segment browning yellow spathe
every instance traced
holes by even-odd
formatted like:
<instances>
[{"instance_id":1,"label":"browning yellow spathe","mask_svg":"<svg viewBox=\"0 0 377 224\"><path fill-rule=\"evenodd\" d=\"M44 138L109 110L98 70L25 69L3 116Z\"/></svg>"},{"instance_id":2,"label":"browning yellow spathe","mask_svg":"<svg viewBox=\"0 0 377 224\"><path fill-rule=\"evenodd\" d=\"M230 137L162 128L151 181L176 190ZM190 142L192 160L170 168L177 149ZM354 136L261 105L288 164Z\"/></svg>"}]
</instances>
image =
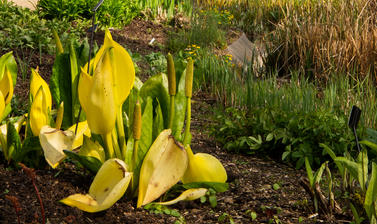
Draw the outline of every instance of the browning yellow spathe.
<instances>
[{"instance_id":1,"label":"browning yellow spathe","mask_svg":"<svg viewBox=\"0 0 377 224\"><path fill-rule=\"evenodd\" d=\"M91 133L87 122L85 119L85 121L79 122L78 125L77 132L75 136L74 142L72 148L73 149L75 149L79 147L83 144L83 140L84 136L85 135L89 137L91 137ZM76 128L76 124L75 124L68 129L69 130L75 132Z\"/></svg>"},{"instance_id":2,"label":"browning yellow spathe","mask_svg":"<svg viewBox=\"0 0 377 224\"><path fill-rule=\"evenodd\" d=\"M84 195L82 194L75 194L61 200L61 202L72 207L76 207L83 211L90 212L97 212L105 210L109 208L117 201L123 196L128 186L131 179L132 173L127 172L126 164L121 160L117 159L109 159L102 165L95 177L91 185L89 190L89 194Z\"/></svg>"},{"instance_id":3,"label":"browning yellow spathe","mask_svg":"<svg viewBox=\"0 0 377 224\"><path fill-rule=\"evenodd\" d=\"M72 150L72 146L74 139L74 133L71 131L62 131L58 129L52 128L47 125L42 127L39 135L39 139L44 152L45 159L52 168L56 168L59 164L66 156L62 150Z\"/></svg>"},{"instance_id":4,"label":"browning yellow spathe","mask_svg":"<svg viewBox=\"0 0 377 224\"><path fill-rule=\"evenodd\" d=\"M171 205L184 200L187 201L195 200L198 199L203 196L207 193L208 189L204 188L192 188L194 189L189 189L185 191L180 195L176 198L172 200L165 202L159 202L155 204L166 205Z\"/></svg>"},{"instance_id":5,"label":"browning yellow spathe","mask_svg":"<svg viewBox=\"0 0 377 224\"><path fill-rule=\"evenodd\" d=\"M137 206L138 207L145 205L155 200L177 183L181 178L187 168L187 154L183 147L177 143L171 135L171 130L168 129L161 132L150 148L143 161L140 172L139 185L139 190Z\"/></svg>"}]
</instances>

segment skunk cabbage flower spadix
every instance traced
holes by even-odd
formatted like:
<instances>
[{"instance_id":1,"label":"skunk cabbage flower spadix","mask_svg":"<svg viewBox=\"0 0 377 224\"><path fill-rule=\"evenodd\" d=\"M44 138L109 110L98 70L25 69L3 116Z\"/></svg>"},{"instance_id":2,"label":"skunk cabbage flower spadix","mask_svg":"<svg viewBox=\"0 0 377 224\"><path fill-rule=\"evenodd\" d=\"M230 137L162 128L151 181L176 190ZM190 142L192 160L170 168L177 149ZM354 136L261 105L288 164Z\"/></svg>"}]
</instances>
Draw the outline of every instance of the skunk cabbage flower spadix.
<instances>
[{"instance_id":1,"label":"skunk cabbage flower spadix","mask_svg":"<svg viewBox=\"0 0 377 224\"><path fill-rule=\"evenodd\" d=\"M32 73L31 75L30 92L34 102L34 98L36 98L37 93L42 86L42 89L46 98L46 107L49 108L50 111L52 107L52 99L50 90L48 85L42 78L39 74L38 71L38 67L36 70L32 69L31 68Z\"/></svg>"},{"instance_id":2,"label":"skunk cabbage flower spadix","mask_svg":"<svg viewBox=\"0 0 377 224\"><path fill-rule=\"evenodd\" d=\"M83 142L84 136L85 135L89 137L91 137L91 133L87 122L85 119L85 121L79 122L78 125L77 131L72 147L72 149L75 149L81 146L82 146ZM76 123L69 128L67 129L73 132L75 132L76 128Z\"/></svg>"},{"instance_id":3,"label":"skunk cabbage flower spadix","mask_svg":"<svg viewBox=\"0 0 377 224\"><path fill-rule=\"evenodd\" d=\"M59 164L66 156L62 150L71 150L74 139L74 133L71 131L62 131L58 129L52 128L48 126L43 126L41 130L39 135L40 143L43 149L45 158L48 163L52 168L56 168Z\"/></svg>"},{"instance_id":4,"label":"skunk cabbage flower spadix","mask_svg":"<svg viewBox=\"0 0 377 224\"><path fill-rule=\"evenodd\" d=\"M2 78L0 81L0 90L2 93L5 103L5 105L10 103L13 95L13 83L12 79L11 74L7 68L7 66L5 66L4 73Z\"/></svg>"},{"instance_id":5,"label":"skunk cabbage flower spadix","mask_svg":"<svg viewBox=\"0 0 377 224\"><path fill-rule=\"evenodd\" d=\"M189 189L185 191L180 195L176 198L170 201L164 202L160 202L155 204L166 205L171 205L184 200L187 201L195 200L203 196L207 193L208 189L204 188L192 188L194 189Z\"/></svg>"},{"instance_id":6,"label":"skunk cabbage flower spadix","mask_svg":"<svg viewBox=\"0 0 377 224\"><path fill-rule=\"evenodd\" d=\"M112 68L109 54L112 49L107 49L102 56L96 68L93 76L88 75L82 68L78 89L80 103L85 111L89 127L92 132L98 134L106 134L111 132L115 126L116 116L116 112L117 112L114 95L112 73Z\"/></svg>"},{"instance_id":7,"label":"skunk cabbage flower spadix","mask_svg":"<svg viewBox=\"0 0 377 224\"><path fill-rule=\"evenodd\" d=\"M121 160L117 159L109 159L102 165L95 177L91 185L89 190L89 194L84 195L82 194L75 194L61 200L60 202L70 206L79 208L81 210L88 212L97 212L105 210L109 208L117 201L122 197L126 190L128 186L131 179L132 173L127 172L126 164Z\"/></svg>"},{"instance_id":8,"label":"skunk cabbage flower spadix","mask_svg":"<svg viewBox=\"0 0 377 224\"><path fill-rule=\"evenodd\" d=\"M187 164L188 160L187 155L183 147L178 144L171 135L171 130L168 129L161 132L150 148L143 161L140 172L139 185L139 189L137 207L145 205L153 201L159 197L179 181L187 168Z\"/></svg>"},{"instance_id":9,"label":"skunk cabbage flower spadix","mask_svg":"<svg viewBox=\"0 0 377 224\"><path fill-rule=\"evenodd\" d=\"M226 171L219 160L210 154L202 153L193 154L190 146L186 146L186 150L188 154L189 162L188 167L182 179L183 184L195 182L216 182L225 183L227 179L227 175Z\"/></svg>"},{"instance_id":10,"label":"skunk cabbage flower spadix","mask_svg":"<svg viewBox=\"0 0 377 224\"><path fill-rule=\"evenodd\" d=\"M32 103L30 111L30 127L34 136L39 136L41 128L46 125L48 125L48 109L46 101L47 101L47 97L44 91L42 85L37 92Z\"/></svg>"}]
</instances>

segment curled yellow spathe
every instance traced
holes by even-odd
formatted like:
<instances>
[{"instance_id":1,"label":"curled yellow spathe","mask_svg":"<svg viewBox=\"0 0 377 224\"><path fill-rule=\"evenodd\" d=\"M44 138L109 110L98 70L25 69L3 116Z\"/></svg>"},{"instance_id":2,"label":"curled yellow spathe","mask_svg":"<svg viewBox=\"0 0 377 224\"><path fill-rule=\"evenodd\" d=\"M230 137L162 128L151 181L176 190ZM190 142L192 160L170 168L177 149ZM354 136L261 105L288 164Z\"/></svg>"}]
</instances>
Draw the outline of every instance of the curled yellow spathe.
<instances>
[{"instance_id":1,"label":"curled yellow spathe","mask_svg":"<svg viewBox=\"0 0 377 224\"><path fill-rule=\"evenodd\" d=\"M74 142L72 146L72 149L75 149L83 145L84 134L85 135L91 138L91 133L87 122L86 120L78 123L77 132L75 136ZM73 132L75 132L76 128L76 123L69 128L67 129Z\"/></svg>"},{"instance_id":2,"label":"curled yellow spathe","mask_svg":"<svg viewBox=\"0 0 377 224\"><path fill-rule=\"evenodd\" d=\"M62 131L58 129L51 127L47 125L42 127L39 135L39 139L44 152L45 159L52 168L56 168L59 164L66 156L62 150L72 150L72 146L74 139L74 133L71 131Z\"/></svg>"},{"instance_id":3,"label":"curled yellow spathe","mask_svg":"<svg viewBox=\"0 0 377 224\"><path fill-rule=\"evenodd\" d=\"M1 91L6 105L10 103L12 98L14 89L13 87L13 83L12 79L11 74L7 68L7 66L5 66L3 78L0 81L0 91Z\"/></svg>"},{"instance_id":4,"label":"curled yellow spathe","mask_svg":"<svg viewBox=\"0 0 377 224\"><path fill-rule=\"evenodd\" d=\"M105 54L108 49L113 49L110 53L112 72L114 95L116 99L116 105L121 106L126 99L130 92L133 86L135 78L135 69L131 58L127 51L119 44L113 40L110 31L106 29L105 34L104 43L97 53L95 57L91 62L91 70L95 71L100 61L103 54ZM85 67L85 71L87 71L87 64Z\"/></svg>"},{"instance_id":5,"label":"curled yellow spathe","mask_svg":"<svg viewBox=\"0 0 377 224\"><path fill-rule=\"evenodd\" d=\"M115 125L117 109L116 108L116 104L114 96L112 73L112 68L109 53L112 49L107 49L102 56L95 69L93 77L89 75L82 69L78 88L79 100L86 114L88 124L91 131L97 134L106 134L111 132Z\"/></svg>"},{"instance_id":6,"label":"curled yellow spathe","mask_svg":"<svg viewBox=\"0 0 377 224\"><path fill-rule=\"evenodd\" d=\"M44 92L42 85L37 92L32 103L30 111L30 127L34 136L39 136L41 128L46 125L48 125L48 109L46 101L46 97L45 90Z\"/></svg>"},{"instance_id":7,"label":"curled yellow spathe","mask_svg":"<svg viewBox=\"0 0 377 224\"><path fill-rule=\"evenodd\" d=\"M38 71L38 67L35 71L35 69L31 69L32 73L31 74L30 93L32 95L33 101L35 97L36 98L37 93L42 86L42 89L46 98L46 107L49 108L50 111L52 107L52 99L50 90L48 85L39 74Z\"/></svg>"},{"instance_id":8,"label":"curled yellow spathe","mask_svg":"<svg viewBox=\"0 0 377 224\"><path fill-rule=\"evenodd\" d=\"M109 208L117 201L122 197L126 190L132 177L132 173L127 172L126 164L121 160L117 159L109 159L102 165L95 177L89 189L89 193L85 195L81 194L75 194L61 200L61 202L72 207L76 207L83 211L90 212L97 212L105 210Z\"/></svg>"},{"instance_id":9,"label":"curled yellow spathe","mask_svg":"<svg viewBox=\"0 0 377 224\"><path fill-rule=\"evenodd\" d=\"M183 184L195 182L216 182L225 183L227 179L227 174L225 169L219 160L213 156L209 154L203 153L199 153L193 154L191 148L187 144L186 150L188 154L189 161L187 170L182 178Z\"/></svg>"}]
</instances>

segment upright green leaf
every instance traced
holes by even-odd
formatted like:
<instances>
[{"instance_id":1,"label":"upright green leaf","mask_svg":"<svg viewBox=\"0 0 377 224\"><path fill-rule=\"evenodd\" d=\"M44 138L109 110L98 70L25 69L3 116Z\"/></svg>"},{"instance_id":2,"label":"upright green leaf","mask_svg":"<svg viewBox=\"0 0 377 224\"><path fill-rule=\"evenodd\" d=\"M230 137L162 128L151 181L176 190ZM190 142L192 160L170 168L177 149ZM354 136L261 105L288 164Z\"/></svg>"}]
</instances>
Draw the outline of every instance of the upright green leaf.
<instances>
[{"instance_id":1,"label":"upright green leaf","mask_svg":"<svg viewBox=\"0 0 377 224\"><path fill-rule=\"evenodd\" d=\"M342 176L344 172L344 168L343 166L339 161L338 163L335 159L337 158L334 152L326 145L322 143L320 143L320 147L322 147L325 151L326 153L330 155L330 156L334 161L338 169L341 174Z\"/></svg>"},{"instance_id":2,"label":"upright green leaf","mask_svg":"<svg viewBox=\"0 0 377 224\"><path fill-rule=\"evenodd\" d=\"M72 110L71 112L73 120L78 116L78 114L80 106L78 98L77 92L79 77L79 67L76 55L76 51L74 47L74 41L72 40L70 44L70 65L71 85L71 91L72 101L71 99L72 104L71 106Z\"/></svg>"},{"instance_id":3,"label":"upright green leaf","mask_svg":"<svg viewBox=\"0 0 377 224\"><path fill-rule=\"evenodd\" d=\"M64 53L57 56L56 57L53 67L52 75L50 81L50 87L52 96L56 104L59 105L64 100L64 113L62 125L62 128L65 129L69 127L74 123L74 119L72 113L72 102L71 79L71 70L69 66L70 62L70 56L68 53Z\"/></svg>"},{"instance_id":4,"label":"upright green leaf","mask_svg":"<svg viewBox=\"0 0 377 224\"><path fill-rule=\"evenodd\" d=\"M156 108L155 109L155 116L153 121L153 125L152 142L155 139L164 128L164 119L161 108L159 101L158 104Z\"/></svg>"},{"instance_id":5,"label":"upright green leaf","mask_svg":"<svg viewBox=\"0 0 377 224\"><path fill-rule=\"evenodd\" d=\"M307 174L309 180L310 186L313 186L314 182L313 172L309 162L308 157L305 157L305 166Z\"/></svg>"},{"instance_id":6,"label":"upright green leaf","mask_svg":"<svg viewBox=\"0 0 377 224\"><path fill-rule=\"evenodd\" d=\"M326 162L324 163L323 163L319 169L315 172L313 179L313 184L319 183L322 177L323 171L325 170L327 162Z\"/></svg>"},{"instance_id":7,"label":"upright green leaf","mask_svg":"<svg viewBox=\"0 0 377 224\"><path fill-rule=\"evenodd\" d=\"M186 108L185 84L185 79L186 73L184 70L179 81L177 95L176 93L175 100L175 115L172 127L172 133L175 139L181 141L183 140L181 136L182 130L184 125Z\"/></svg>"},{"instance_id":8,"label":"upright green leaf","mask_svg":"<svg viewBox=\"0 0 377 224\"><path fill-rule=\"evenodd\" d=\"M364 149L359 153L357 163L358 161L358 179L361 186L362 191L365 192L366 190L366 184L368 176L368 158L366 150Z\"/></svg>"},{"instance_id":9,"label":"upright green leaf","mask_svg":"<svg viewBox=\"0 0 377 224\"><path fill-rule=\"evenodd\" d=\"M372 163L372 170L371 177L369 181L368 188L365 196L364 207L367 214L370 220L374 212L374 208L376 203L377 197L377 164L373 162Z\"/></svg>"},{"instance_id":10,"label":"upright green leaf","mask_svg":"<svg viewBox=\"0 0 377 224\"><path fill-rule=\"evenodd\" d=\"M17 161L18 157L18 153L19 155L21 152L21 140L19 135L17 131L12 123L8 122L7 125L7 147L9 151L8 154L9 159L13 159Z\"/></svg>"},{"instance_id":11,"label":"upright green leaf","mask_svg":"<svg viewBox=\"0 0 377 224\"><path fill-rule=\"evenodd\" d=\"M339 162L344 165L344 166L350 173L352 177L359 180L359 164L355 162L351 161L348 159L344 157L338 157L334 160L338 162ZM360 183L361 185L361 182Z\"/></svg>"},{"instance_id":12,"label":"upright green leaf","mask_svg":"<svg viewBox=\"0 0 377 224\"><path fill-rule=\"evenodd\" d=\"M143 100L144 100L145 105L146 101L147 97L151 97L154 101L153 104L157 106L157 98L161 106L162 113L164 117L164 118L168 118L169 109L168 108L169 104L168 85L168 80L166 75L162 73L160 73L148 79L144 84L140 90L140 95ZM164 127L168 127L168 119L164 119ZM143 107L146 105L141 106Z\"/></svg>"}]
</instances>

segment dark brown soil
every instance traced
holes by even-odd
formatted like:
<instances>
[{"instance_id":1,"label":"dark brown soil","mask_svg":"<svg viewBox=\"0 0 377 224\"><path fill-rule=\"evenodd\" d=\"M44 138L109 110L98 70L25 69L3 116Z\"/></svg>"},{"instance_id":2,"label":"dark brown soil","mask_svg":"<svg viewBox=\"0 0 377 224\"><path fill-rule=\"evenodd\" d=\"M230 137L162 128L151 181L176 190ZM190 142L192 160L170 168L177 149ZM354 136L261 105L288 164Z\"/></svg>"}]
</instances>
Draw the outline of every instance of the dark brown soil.
<instances>
[{"instance_id":1,"label":"dark brown soil","mask_svg":"<svg viewBox=\"0 0 377 224\"><path fill-rule=\"evenodd\" d=\"M235 223L298 223L300 219L304 219L303 223L316 223L320 221L309 218L312 208L310 200L298 181L305 173L276 162L267 158L260 158L229 153L216 144L207 134L208 126L211 122L209 117L211 105L206 102L205 94L194 98L192 127L193 137L192 147L195 152L202 152L209 153L220 159L228 173L228 182L230 187L228 191L217 195L218 205L214 209L207 203L202 204L200 201L182 202L169 207L177 209L187 223L229 223L231 218ZM44 206L46 219L51 223L174 223L178 219L170 215L152 214L148 211L143 209L136 209L136 201L123 198L112 207L106 211L94 214L86 213L58 202L61 199L75 193L87 193L93 177L83 170L75 167L68 161L55 170L48 168L36 171L37 177L37 184ZM23 171L6 168L6 164L0 164L0 223L17 223L17 215L11 202L5 198L6 195L18 197L21 209L20 214L21 223L41 223L41 214L38 200L31 182ZM113 32L115 40L125 45L133 52L145 54L162 50L157 46L149 46L148 43L153 36L159 44L163 44L166 39L166 29L162 26L140 20L136 20L122 30ZM42 76L48 79L54 59L51 55L40 64L37 56L33 55L31 67L39 65ZM18 81L15 94L20 95L23 103L27 103L28 79ZM257 216L256 220L252 221L251 212L255 212ZM98 39L102 39L100 33ZM323 222L329 223L328 219ZM228 217L222 221L223 217Z\"/></svg>"}]
</instances>

